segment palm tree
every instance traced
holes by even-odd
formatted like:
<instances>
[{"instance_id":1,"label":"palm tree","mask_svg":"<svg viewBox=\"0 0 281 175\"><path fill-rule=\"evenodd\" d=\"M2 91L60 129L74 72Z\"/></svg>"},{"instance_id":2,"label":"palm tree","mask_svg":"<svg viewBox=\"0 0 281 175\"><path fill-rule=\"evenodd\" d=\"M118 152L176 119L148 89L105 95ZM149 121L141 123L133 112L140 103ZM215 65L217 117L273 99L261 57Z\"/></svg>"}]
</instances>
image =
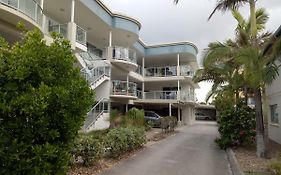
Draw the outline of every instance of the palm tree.
<instances>
[{"instance_id":1,"label":"palm tree","mask_svg":"<svg viewBox=\"0 0 281 175\"><path fill-rule=\"evenodd\" d=\"M261 97L262 97L261 89L264 89L265 84L270 82L276 75L276 66L273 60L277 58L276 54L269 59L262 54L262 51L270 37L270 34L266 32L262 33L265 27L268 17L264 9L258 9L255 14L258 34L256 37L252 37L251 32L251 22L244 19L238 11L233 10L233 15L238 23L236 30L236 36L235 40L228 40L223 43L210 43L204 58L204 70L199 70L196 79L199 81L209 78L213 78L214 82L214 87L218 86L220 82L226 81L233 86L233 89L239 90L242 82L254 89L255 98L256 120L257 124L256 128L257 134L257 154L260 158L266 156L266 150L264 142L264 128ZM217 66L224 64L222 63L233 66L233 74L237 81L232 80L231 76L223 76L222 72L214 74L214 64L218 68ZM244 81L241 81L241 77L238 75L243 75Z\"/></svg>"},{"instance_id":2,"label":"palm tree","mask_svg":"<svg viewBox=\"0 0 281 175\"><path fill-rule=\"evenodd\" d=\"M223 12L228 11L235 9L236 10L245 4L248 3L250 7L250 22L251 34L254 38L257 34L257 29L255 11L256 13L256 1L258 0L217 0L217 2L216 6L210 15L208 19L209 20L211 19L215 12L219 10ZM174 0L174 3L176 4L180 1L178 0Z\"/></svg>"}]
</instances>

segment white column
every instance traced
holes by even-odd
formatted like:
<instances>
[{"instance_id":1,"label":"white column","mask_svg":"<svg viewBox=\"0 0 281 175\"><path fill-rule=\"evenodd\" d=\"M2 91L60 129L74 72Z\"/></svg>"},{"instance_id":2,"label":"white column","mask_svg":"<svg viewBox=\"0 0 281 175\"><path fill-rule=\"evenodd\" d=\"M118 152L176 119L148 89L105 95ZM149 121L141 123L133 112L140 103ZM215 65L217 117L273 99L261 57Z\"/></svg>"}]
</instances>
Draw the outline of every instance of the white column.
<instances>
[{"instance_id":1,"label":"white column","mask_svg":"<svg viewBox=\"0 0 281 175\"><path fill-rule=\"evenodd\" d=\"M112 47L112 31L110 31L109 34L109 47Z\"/></svg>"},{"instance_id":2,"label":"white column","mask_svg":"<svg viewBox=\"0 0 281 175\"><path fill-rule=\"evenodd\" d=\"M144 71L145 65L145 58L143 56L142 61L142 74L144 77L145 73L145 69Z\"/></svg>"},{"instance_id":3,"label":"white column","mask_svg":"<svg viewBox=\"0 0 281 175\"><path fill-rule=\"evenodd\" d=\"M180 76L180 56L181 55L177 54L177 76Z\"/></svg>"},{"instance_id":4,"label":"white column","mask_svg":"<svg viewBox=\"0 0 281 175\"><path fill-rule=\"evenodd\" d=\"M144 92L145 86L144 82L142 82L142 99L144 99Z\"/></svg>"},{"instance_id":5,"label":"white column","mask_svg":"<svg viewBox=\"0 0 281 175\"><path fill-rule=\"evenodd\" d=\"M172 116L172 105L173 104L169 103L169 116Z\"/></svg>"},{"instance_id":6,"label":"white column","mask_svg":"<svg viewBox=\"0 0 281 175\"><path fill-rule=\"evenodd\" d=\"M178 83L177 96L177 100L180 100L181 95L180 92L180 81L178 79L177 85Z\"/></svg>"},{"instance_id":7,"label":"white column","mask_svg":"<svg viewBox=\"0 0 281 175\"><path fill-rule=\"evenodd\" d=\"M127 114L128 110L128 104L126 104L126 111L125 111Z\"/></svg>"},{"instance_id":8,"label":"white column","mask_svg":"<svg viewBox=\"0 0 281 175\"><path fill-rule=\"evenodd\" d=\"M41 0L40 6L42 9L42 16L43 14L42 19L42 28L43 34L44 32L48 33L48 31L46 29L46 17L43 12L44 10L44 0Z\"/></svg>"},{"instance_id":9,"label":"white column","mask_svg":"<svg viewBox=\"0 0 281 175\"><path fill-rule=\"evenodd\" d=\"M178 106L178 122L181 122L180 117L180 108Z\"/></svg>"},{"instance_id":10,"label":"white column","mask_svg":"<svg viewBox=\"0 0 281 175\"><path fill-rule=\"evenodd\" d=\"M127 92L127 96L129 93L128 94L129 86L129 75L127 75L127 81L126 79L127 83L127 91L126 89Z\"/></svg>"},{"instance_id":11,"label":"white column","mask_svg":"<svg viewBox=\"0 0 281 175\"><path fill-rule=\"evenodd\" d=\"M69 20L73 23L74 23L75 11L75 0L72 0L71 5L71 20Z\"/></svg>"}]
</instances>

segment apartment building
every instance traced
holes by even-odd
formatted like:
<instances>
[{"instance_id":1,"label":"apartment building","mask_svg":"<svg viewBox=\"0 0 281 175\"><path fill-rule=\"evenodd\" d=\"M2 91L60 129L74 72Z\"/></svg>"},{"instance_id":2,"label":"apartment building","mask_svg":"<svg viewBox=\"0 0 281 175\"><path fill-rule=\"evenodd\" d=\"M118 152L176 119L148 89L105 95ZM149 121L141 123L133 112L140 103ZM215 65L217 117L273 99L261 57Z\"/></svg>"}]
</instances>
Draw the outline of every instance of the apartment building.
<instances>
[{"instance_id":1,"label":"apartment building","mask_svg":"<svg viewBox=\"0 0 281 175\"><path fill-rule=\"evenodd\" d=\"M192 81L194 73L198 67L196 58L198 51L196 46L189 42L168 43L156 45L146 45L139 37L139 32L141 28L141 24L135 19L122 14L114 13L109 9L99 0L0 0L0 35L5 38L11 43L20 39L20 35L15 26L20 21L24 23L27 29L38 28L42 31L47 42L48 43L52 42L49 32L57 32L70 41L73 52L77 58L77 66L81 69L81 73L87 80L91 89L95 90L96 94L96 98L91 110L89 112L83 128L85 132L95 129L101 129L109 126L108 118L111 110L116 108L120 113L124 113L133 106L157 112L163 116L173 116L177 117L178 121L183 124L191 124L194 120L194 109L197 104L194 89L199 88L197 84Z\"/></svg>"},{"instance_id":2,"label":"apartment building","mask_svg":"<svg viewBox=\"0 0 281 175\"><path fill-rule=\"evenodd\" d=\"M269 138L278 143L281 144L281 124L280 126L281 120L280 116L281 112L281 77L280 75L274 80L272 84L266 88L269 107L268 120L268 125L269 123L268 130ZM277 30L274 35L275 38L280 38L281 36L281 25ZM280 61L276 61L279 66L281 63ZM280 74L281 70L281 67L279 67L279 73ZM268 49L272 46L270 44L267 49Z\"/></svg>"}]
</instances>

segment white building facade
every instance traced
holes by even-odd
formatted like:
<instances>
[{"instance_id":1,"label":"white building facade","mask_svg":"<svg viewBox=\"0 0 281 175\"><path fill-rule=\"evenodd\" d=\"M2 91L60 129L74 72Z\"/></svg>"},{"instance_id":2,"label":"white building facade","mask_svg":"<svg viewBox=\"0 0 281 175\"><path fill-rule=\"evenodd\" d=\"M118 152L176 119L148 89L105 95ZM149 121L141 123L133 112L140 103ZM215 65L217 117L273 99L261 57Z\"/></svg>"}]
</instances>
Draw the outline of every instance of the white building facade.
<instances>
[{"instance_id":1,"label":"white building facade","mask_svg":"<svg viewBox=\"0 0 281 175\"><path fill-rule=\"evenodd\" d=\"M70 41L71 47L78 61L76 65L81 69L81 73L87 80L91 89L95 90L96 94L96 98L92 110L89 112L83 128L85 132L95 129L101 129L109 126L108 120L109 114L112 109L118 109L121 113L125 113L130 107L136 107L157 112L163 116L173 116L177 117L178 121L183 124L191 124L195 120L194 109L197 104L194 90L200 86L192 81L194 72L198 69L197 60L197 55L198 51L196 46L189 42L168 43L150 46L141 41L139 37L139 32L141 28L141 24L136 20L130 17L112 12L100 0L0 0L0 35L5 38L11 43L20 39L20 34L16 27L18 22L23 22L27 29L31 29L36 28L40 29L48 43L53 42L49 32L57 32Z\"/></svg>"}]
</instances>

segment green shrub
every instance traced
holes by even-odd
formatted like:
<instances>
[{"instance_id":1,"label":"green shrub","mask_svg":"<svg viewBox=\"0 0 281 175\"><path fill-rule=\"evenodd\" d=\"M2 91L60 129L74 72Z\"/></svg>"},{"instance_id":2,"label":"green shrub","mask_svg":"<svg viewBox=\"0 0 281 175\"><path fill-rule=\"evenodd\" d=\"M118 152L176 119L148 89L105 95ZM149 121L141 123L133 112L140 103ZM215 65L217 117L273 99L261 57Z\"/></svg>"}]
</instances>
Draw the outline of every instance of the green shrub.
<instances>
[{"instance_id":1,"label":"green shrub","mask_svg":"<svg viewBox=\"0 0 281 175\"><path fill-rule=\"evenodd\" d=\"M77 133L84 121L84 117L89 109L93 98L93 94L86 82L80 75L80 71L72 66L76 60L72 53L69 42L59 37L55 37L53 42L49 47L45 43L39 30L25 33L24 40L11 46L3 40L5 39L0 39L0 174L38 174L42 175L53 174L65 174L69 162L71 146Z\"/></svg>"},{"instance_id":2,"label":"green shrub","mask_svg":"<svg viewBox=\"0 0 281 175\"><path fill-rule=\"evenodd\" d=\"M96 161L104 155L104 148L103 143L101 139L96 139L92 136L79 136L75 141L75 143L72 151L72 155L74 159L74 163L79 162L79 160L83 160L82 161L85 166L89 166L90 165L94 162Z\"/></svg>"},{"instance_id":3,"label":"green shrub","mask_svg":"<svg viewBox=\"0 0 281 175\"><path fill-rule=\"evenodd\" d=\"M131 151L138 148L142 147L146 140L145 139L145 133L144 129L140 128L130 127L128 128L119 128L113 129L106 135L105 140L105 144L106 152L107 156L113 158L117 158L127 151Z\"/></svg>"},{"instance_id":4,"label":"green shrub","mask_svg":"<svg viewBox=\"0 0 281 175\"><path fill-rule=\"evenodd\" d=\"M136 108L132 108L127 112L126 116L122 117L122 125L126 127L126 126L130 126L143 127L145 124L144 114L144 110L140 109L142 110Z\"/></svg>"},{"instance_id":5,"label":"green shrub","mask_svg":"<svg viewBox=\"0 0 281 175\"><path fill-rule=\"evenodd\" d=\"M253 143L255 136L255 115L254 110L245 105L242 101L237 105L237 109L233 108L234 109L227 110L221 113L219 118L218 121L220 137L214 141L223 149L225 149L233 145L238 144L245 144L243 143L249 144Z\"/></svg>"},{"instance_id":6,"label":"green shrub","mask_svg":"<svg viewBox=\"0 0 281 175\"><path fill-rule=\"evenodd\" d=\"M160 124L162 131L166 132L173 131L177 125L177 119L175 117L171 116L166 116L168 117L162 117L160 120Z\"/></svg>"}]
</instances>

